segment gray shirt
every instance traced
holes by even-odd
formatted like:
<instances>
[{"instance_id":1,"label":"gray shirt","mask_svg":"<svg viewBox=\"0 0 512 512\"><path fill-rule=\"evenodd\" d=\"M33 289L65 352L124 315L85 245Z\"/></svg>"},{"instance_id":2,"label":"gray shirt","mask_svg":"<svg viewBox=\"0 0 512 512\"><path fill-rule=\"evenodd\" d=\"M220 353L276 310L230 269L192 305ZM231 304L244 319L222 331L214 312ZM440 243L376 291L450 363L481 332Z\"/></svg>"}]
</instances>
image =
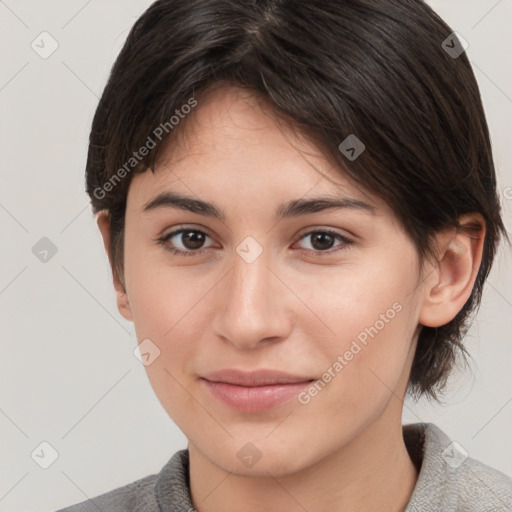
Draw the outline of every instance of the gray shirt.
<instances>
[{"instance_id":1,"label":"gray shirt","mask_svg":"<svg viewBox=\"0 0 512 512\"><path fill-rule=\"evenodd\" d=\"M432 423L416 423L403 426L404 440L412 460L420 470L417 482L405 512L485 512L512 512L512 479L503 473L469 457L461 446L452 442L444 432ZM193 512L190 493L188 448L175 453L158 474L150 475L81 503L62 509L56 512Z\"/></svg>"}]
</instances>

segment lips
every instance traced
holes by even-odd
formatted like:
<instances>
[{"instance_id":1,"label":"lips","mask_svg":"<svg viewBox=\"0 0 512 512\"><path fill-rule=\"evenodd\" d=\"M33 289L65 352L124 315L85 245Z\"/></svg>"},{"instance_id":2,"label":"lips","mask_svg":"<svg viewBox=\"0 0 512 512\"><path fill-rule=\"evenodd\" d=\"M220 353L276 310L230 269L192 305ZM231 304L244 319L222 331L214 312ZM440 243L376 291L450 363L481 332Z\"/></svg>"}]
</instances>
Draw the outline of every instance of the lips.
<instances>
[{"instance_id":1,"label":"lips","mask_svg":"<svg viewBox=\"0 0 512 512\"><path fill-rule=\"evenodd\" d=\"M208 373L201 377L211 382L221 382L241 386L264 386L282 384L293 384L312 381L314 378L307 376L298 376L276 370L265 369L249 372L233 369L224 370Z\"/></svg>"},{"instance_id":2,"label":"lips","mask_svg":"<svg viewBox=\"0 0 512 512\"><path fill-rule=\"evenodd\" d=\"M210 373L200 379L209 393L225 405L237 411L253 413L266 411L288 402L295 397L315 379L295 375L273 370L261 370L250 372L245 372L238 370L231 369Z\"/></svg>"}]
</instances>

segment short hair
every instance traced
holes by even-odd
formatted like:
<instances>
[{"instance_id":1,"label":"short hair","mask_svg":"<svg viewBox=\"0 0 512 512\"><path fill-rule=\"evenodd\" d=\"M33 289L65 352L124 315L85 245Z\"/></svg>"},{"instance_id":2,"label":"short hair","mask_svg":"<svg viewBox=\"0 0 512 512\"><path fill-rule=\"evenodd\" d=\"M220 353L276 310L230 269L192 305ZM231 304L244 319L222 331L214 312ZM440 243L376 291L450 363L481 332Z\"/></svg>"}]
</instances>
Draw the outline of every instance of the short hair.
<instances>
[{"instance_id":1,"label":"short hair","mask_svg":"<svg viewBox=\"0 0 512 512\"><path fill-rule=\"evenodd\" d=\"M392 209L416 248L421 265L432 252L435 233L447 227L461 228L458 219L464 213L479 212L487 223L482 260L471 296L451 322L439 327L421 326L407 390L414 396L438 399L437 392L442 391L458 356L467 356L462 340L469 327L470 316L480 305L483 285L488 276L501 234L508 238L502 219L488 128L476 79L464 50L451 28L422 0L245 0L157 0L135 22L115 62L97 108L92 125L86 169L86 186L94 212L108 210L114 274L124 286L123 248L126 202L129 184L134 173L154 171L159 154L186 126L187 113L207 89L224 84L245 88L268 102L277 116L296 127L336 161L345 176L385 201ZM351 134L364 143L365 149L356 159L348 159L338 147Z\"/></svg>"}]
</instances>

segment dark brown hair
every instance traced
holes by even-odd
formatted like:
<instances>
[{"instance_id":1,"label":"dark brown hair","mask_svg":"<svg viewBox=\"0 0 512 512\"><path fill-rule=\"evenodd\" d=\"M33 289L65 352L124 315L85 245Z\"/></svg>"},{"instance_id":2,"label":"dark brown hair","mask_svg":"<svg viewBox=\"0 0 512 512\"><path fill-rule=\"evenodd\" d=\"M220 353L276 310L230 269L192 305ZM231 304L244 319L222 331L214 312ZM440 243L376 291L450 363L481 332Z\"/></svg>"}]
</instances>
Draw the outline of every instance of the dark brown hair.
<instances>
[{"instance_id":1,"label":"dark brown hair","mask_svg":"<svg viewBox=\"0 0 512 512\"><path fill-rule=\"evenodd\" d=\"M134 172L155 171L155 163L164 145L185 127L186 105L200 104L200 94L210 87L224 83L246 88L268 101L274 111L312 138L339 163L341 168L351 180L383 199L394 211L417 248L421 263L431 253L433 234L444 228L457 225L461 214L479 212L485 220L486 230L483 258L472 294L456 317L446 325L436 328L422 326L408 387L413 396L427 395L435 398L444 387L457 355L467 356L462 343L473 311L480 305L482 288L490 270L500 236L506 233L501 217L488 129L477 83L466 54L449 52L460 47L449 26L422 0L160 0L151 5L135 23L113 67L92 123L86 173L87 190L94 212L109 211L114 275L123 283L123 238L127 191ZM358 158L350 160L338 147L352 133L366 146Z\"/></svg>"}]
</instances>

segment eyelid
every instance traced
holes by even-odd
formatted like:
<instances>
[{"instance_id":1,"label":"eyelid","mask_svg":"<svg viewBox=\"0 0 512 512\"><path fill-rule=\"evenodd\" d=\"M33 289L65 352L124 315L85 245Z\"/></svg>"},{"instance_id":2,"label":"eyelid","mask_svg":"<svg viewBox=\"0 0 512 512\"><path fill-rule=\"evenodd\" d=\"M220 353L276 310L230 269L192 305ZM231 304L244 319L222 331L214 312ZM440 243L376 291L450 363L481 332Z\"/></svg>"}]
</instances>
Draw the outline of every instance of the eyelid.
<instances>
[{"instance_id":1,"label":"eyelid","mask_svg":"<svg viewBox=\"0 0 512 512\"><path fill-rule=\"evenodd\" d=\"M184 230L199 231L203 232L212 238L213 238L212 232L204 226L200 225L195 225L185 224L181 225L179 224L173 227L167 234L165 229L160 236L160 238L166 237L176 233L177 232Z\"/></svg>"},{"instance_id":2,"label":"eyelid","mask_svg":"<svg viewBox=\"0 0 512 512\"><path fill-rule=\"evenodd\" d=\"M299 239L306 235L318 232L325 232L334 235L339 236L348 240L352 238L356 239L355 235L350 234L346 234L337 230L340 228L335 228L327 226L323 226L315 226L309 227L299 231L300 232L296 235Z\"/></svg>"}]
</instances>

